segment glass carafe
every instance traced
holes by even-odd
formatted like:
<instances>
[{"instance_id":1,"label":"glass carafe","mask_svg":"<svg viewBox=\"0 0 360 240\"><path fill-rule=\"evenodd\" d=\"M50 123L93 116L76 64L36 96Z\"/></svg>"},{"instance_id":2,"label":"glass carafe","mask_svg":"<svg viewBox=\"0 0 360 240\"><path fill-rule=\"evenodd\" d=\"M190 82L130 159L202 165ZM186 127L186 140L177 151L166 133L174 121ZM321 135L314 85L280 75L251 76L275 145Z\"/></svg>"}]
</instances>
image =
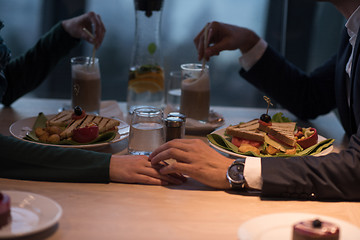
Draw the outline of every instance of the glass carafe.
<instances>
[{"instance_id":1,"label":"glass carafe","mask_svg":"<svg viewBox=\"0 0 360 240\"><path fill-rule=\"evenodd\" d=\"M131 114L136 107L147 105L162 108L164 104L164 80L163 59L160 46L160 31L162 12L163 0L134 0L136 21L135 40L133 48L128 84L127 97L127 109Z\"/></svg>"}]
</instances>

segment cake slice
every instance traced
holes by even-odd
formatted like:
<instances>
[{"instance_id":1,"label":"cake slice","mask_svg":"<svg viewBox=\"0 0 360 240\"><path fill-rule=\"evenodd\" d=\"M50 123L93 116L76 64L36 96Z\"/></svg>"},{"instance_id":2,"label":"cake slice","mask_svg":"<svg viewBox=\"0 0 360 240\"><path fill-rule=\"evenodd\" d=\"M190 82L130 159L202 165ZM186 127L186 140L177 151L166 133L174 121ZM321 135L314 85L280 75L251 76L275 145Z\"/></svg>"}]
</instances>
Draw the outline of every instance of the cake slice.
<instances>
[{"instance_id":1,"label":"cake slice","mask_svg":"<svg viewBox=\"0 0 360 240\"><path fill-rule=\"evenodd\" d=\"M0 229L9 223L11 219L11 205L10 196L4 193L0 192Z\"/></svg>"}]
</instances>

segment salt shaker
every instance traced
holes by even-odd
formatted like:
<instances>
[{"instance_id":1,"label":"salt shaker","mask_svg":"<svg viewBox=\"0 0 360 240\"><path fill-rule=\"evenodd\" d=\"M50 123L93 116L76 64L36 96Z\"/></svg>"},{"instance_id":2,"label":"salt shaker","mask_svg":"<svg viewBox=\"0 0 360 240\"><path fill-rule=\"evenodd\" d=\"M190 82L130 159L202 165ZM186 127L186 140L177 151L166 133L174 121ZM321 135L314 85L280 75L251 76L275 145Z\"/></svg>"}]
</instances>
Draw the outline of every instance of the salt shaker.
<instances>
[{"instance_id":1,"label":"salt shaker","mask_svg":"<svg viewBox=\"0 0 360 240\"><path fill-rule=\"evenodd\" d=\"M184 133L183 129L184 123L185 125L184 120L178 117L175 117L169 116L165 119L166 135L166 142L175 139L179 139L184 137Z\"/></svg>"}]
</instances>

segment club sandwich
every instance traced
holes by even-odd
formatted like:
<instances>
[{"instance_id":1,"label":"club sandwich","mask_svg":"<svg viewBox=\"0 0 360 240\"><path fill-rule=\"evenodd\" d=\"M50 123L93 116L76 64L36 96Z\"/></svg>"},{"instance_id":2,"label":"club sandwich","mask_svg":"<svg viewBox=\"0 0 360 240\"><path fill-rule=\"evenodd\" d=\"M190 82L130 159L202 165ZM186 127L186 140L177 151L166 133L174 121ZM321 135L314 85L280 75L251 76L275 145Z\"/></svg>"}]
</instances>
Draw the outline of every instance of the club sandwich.
<instances>
[{"instance_id":1,"label":"club sandwich","mask_svg":"<svg viewBox=\"0 0 360 240\"><path fill-rule=\"evenodd\" d=\"M232 125L226 128L226 134L232 136L237 137L243 139L260 142L264 142L264 138L266 134L265 132L260 130L259 127L259 123L258 119L255 119L248 122L242 123L236 125Z\"/></svg>"},{"instance_id":2,"label":"club sandwich","mask_svg":"<svg viewBox=\"0 0 360 240\"><path fill-rule=\"evenodd\" d=\"M259 130L266 132L269 137L270 138L281 144L284 144L293 147L296 145L296 140L294 135L294 131L296 126L296 122L284 122L280 123L274 122L270 125L259 124Z\"/></svg>"}]
</instances>

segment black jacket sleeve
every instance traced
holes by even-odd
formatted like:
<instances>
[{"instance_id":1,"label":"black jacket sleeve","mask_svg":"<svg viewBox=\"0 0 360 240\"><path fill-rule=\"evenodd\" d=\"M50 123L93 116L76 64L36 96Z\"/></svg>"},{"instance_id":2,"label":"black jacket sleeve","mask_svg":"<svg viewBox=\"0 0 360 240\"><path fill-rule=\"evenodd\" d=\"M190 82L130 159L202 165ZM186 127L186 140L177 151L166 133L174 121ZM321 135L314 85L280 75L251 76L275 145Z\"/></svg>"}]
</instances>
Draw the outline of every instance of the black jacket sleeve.
<instances>
[{"instance_id":1,"label":"black jacket sleeve","mask_svg":"<svg viewBox=\"0 0 360 240\"><path fill-rule=\"evenodd\" d=\"M55 181L66 182L90 182L109 183L109 167L111 154L75 149L47 146L23 141L10 137L0 135L0 150L1 154L0 161L0 177L5 178L28 180Z\"/></svg>"},{"instance_id":2,"label":"black jacket sleeve","mask_svg":"<svg viewBox=\"0 0 360 240\"><path fill-rule=\"evenodd\" d=\"M262 197L275 197L299 199L318 200L339 200L360 201L360 193L359 189L360 183L360 127L356 135L355 133L351 138L348 149L344 150L339 153L331 153L327 155L318 157L312 156L289 158L261 158L263 184L262 193Z\"/></svg>"},{"instance_id":3,"label":"black jacket sleeve","mask_svg":"<svg viewBox=\"0 0 360 240\"><path fill-rule=\"evenodd\" d=\"M79 39L72 38L62 27L61 23L59 22L37 42L35 46L29 50L23 55L11 61L6 67L4 71L8 86L1 102L6 106L10 106L16 99L33 90L42 83L48 74L55 66L61 58L65 57L80 41Z\"/></svg>"},{"instance_id":4,"label":"black jacket sleeve","mask_svg":"<svg viewBox=\"0 0 360 240\"><path fill-rule=\"evenodd\" d=\"M267 94L267 96L275 100L288 110L299 118L304 120L316 118L317 116L328 113L336 107L335 92L334 86L336 57L332 58L322 66L311 73L307 74L297 68L280 55L269 45L263 56L249 71L241 70L240 73L244 78L259 89Z\"/></svg>"}]
</instances>

